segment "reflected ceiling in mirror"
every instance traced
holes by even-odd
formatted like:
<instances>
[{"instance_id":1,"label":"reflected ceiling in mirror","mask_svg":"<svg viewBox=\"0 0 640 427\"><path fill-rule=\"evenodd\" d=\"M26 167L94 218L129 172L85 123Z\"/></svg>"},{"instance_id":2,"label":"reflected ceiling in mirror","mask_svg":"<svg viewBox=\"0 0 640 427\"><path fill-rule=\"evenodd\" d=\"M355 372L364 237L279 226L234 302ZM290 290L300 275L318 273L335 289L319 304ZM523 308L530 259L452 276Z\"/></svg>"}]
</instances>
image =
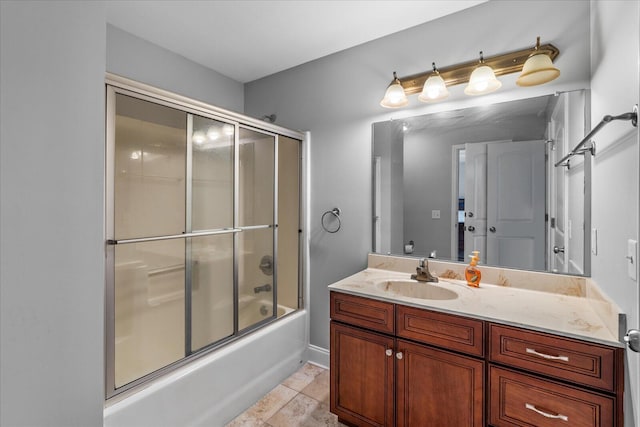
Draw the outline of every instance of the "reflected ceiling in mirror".
<instances>
[{"instance_id":1,"label":"reflected ceiling in mirror","mask_svg":"<svg viewBox=\"0 0 640 427\"><path fill-rule=\"evenodd\" d=\"M481 264L521 269L586 275L590 273L589 236L583 232L590 229L590 152L573 161L570 168L553 166L555 160L562 158L585 134L588 125L585 112L587 91L574 91L558 94L374 123L372 157L373 195L373 252L467 262L470 252L479 249Z\"/></svg>"}]
</instances>

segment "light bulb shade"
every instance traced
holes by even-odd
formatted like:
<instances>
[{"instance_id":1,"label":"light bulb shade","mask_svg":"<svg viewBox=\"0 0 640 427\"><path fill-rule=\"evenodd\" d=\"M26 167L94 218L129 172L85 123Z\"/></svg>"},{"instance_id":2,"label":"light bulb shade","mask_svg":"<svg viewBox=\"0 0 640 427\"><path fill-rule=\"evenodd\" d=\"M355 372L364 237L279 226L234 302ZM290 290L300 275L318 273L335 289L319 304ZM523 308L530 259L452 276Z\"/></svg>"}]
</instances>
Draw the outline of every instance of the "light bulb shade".
<instances>
[{"instance_id":1,"label":"light bulb shade","mask_svg":"<svg viewBox=\"0 0 640 427\"><path fill-rule=\"evenodd\" d=\"M419 100L423 102L435 102L446 98L449 96L449 92L443 79L439 74L433 74L426 80L421 93L418 97Z\"/></svg>"},{"instance_id":2,"label":"light bulb shade","mask_svg":"<svg viewBox=\"0 0 640 427\"><path fill-rule=\"evenodd\" d=\"M396 108L404 106L408 104L408 99L400 82L396 79L392 84L390 84L386 91L383 99L380 103L381 106L387 108Z\"/></svg>"},{"instance_id":3,"label":"light bulb shade","mask_svg":"<svg viewBox=\"0 0 640 427\"><path fill-rule=\"evenodd\" d=\"M545 53L542 52L534 54L528 58L523 67L522 73L516 81L516 84L520 86L533 86L543 84L556 79L560 74L560 70L555 67L554 66L550 57Z\"/></svg>"},{"instance_id":4,"label":"light bulb shade","mask_svg":"<svg viewBox=\"0 0 640 427\"><path fill-rule=\"evenodd\" d=\"M464 93L468 95L481 95L493 92L500 88L502 84L496 77L491 67L484 65L480 65L471 74L468 85L464 88Z\"/></svg>"}]
</instances>

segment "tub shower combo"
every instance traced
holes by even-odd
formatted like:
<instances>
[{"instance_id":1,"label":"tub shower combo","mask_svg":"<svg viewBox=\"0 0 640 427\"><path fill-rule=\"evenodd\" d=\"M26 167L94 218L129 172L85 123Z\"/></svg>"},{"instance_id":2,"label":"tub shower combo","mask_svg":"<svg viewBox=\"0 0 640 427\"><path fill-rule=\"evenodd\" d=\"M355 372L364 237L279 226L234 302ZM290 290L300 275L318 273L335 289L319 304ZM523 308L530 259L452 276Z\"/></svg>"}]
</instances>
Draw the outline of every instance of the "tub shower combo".
<instances>
[{"instance_id":1,"label":"tub shower combo","mask_svg":"<svg viewBox=\"0 0 640 427\"><path fill-rule=\"evenodd\" d=\"M305 135L179 97L161 96L121 84L107 84L106 220L107 288L106 397L111 398L237 340L297 310L301 305L300 266L300 205L301 147Z\"/></svg>"}]
</instances>

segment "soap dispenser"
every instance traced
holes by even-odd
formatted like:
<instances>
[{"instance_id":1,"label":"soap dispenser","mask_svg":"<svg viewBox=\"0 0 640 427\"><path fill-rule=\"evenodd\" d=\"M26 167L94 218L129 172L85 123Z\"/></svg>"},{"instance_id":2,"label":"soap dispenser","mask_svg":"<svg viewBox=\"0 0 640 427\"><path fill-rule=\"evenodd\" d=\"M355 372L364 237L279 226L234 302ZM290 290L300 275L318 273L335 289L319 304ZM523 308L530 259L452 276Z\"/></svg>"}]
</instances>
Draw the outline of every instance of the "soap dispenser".
<instances>
[{"instance_id":1,"label":"soap dispenser","mask_svg":"<svg viewBox=\"0 0 640 427\"><path fill-rule=\"evenodd\" d=\"M475 287L479 287L481 278L481 271L477 267L477 263L479 259L479 251L474 250L470 256L471 260L469 266L466 267L465 272L465 276L468 286Z\"/></svg>"}]
</instances>

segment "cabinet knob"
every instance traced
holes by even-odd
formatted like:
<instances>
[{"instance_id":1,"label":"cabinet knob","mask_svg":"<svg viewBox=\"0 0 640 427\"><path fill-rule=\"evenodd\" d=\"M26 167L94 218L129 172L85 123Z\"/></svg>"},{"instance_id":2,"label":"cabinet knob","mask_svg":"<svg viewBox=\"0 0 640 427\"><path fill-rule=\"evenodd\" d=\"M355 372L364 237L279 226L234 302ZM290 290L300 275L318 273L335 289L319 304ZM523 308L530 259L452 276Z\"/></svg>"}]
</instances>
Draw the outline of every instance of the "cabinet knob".
<instances>
[{"instance_id":1,"label":"cabinet knob","mask_svg":"<svg viewBox=\"0 0 640 427\"><path fill-rule=\"evenodd\" d=\"M401 352L397 352L396 354L396 358L400 360L401 359L403 358L403 353Z\"/></svg>"},{"instance_id":2,"label":"cabinet knob","mask_svg":"<svg viewBox=\"0 0 640 427\"><path fill-rule=\"evenodd\" d=\"M469 226L468 225L467 230L471 232L475 231L475 227L473 226Z\"/></svg>"},{"instance_id":3,"label":"cabinet knob","mask_svg":"<svg viewBox=\"0 0 640 427\"><path fill-rule=\"evenodd\" d=\"M385 354L388 356L392 356L393 352L393 350L391 349L386 349Z\"/></svg>"},{"instance_id":4,"label":"cabinet knob","mask_svg":"<svg viewBox=\"0 0 640 427\"><path fill-rule=\"evenodd\" d=\"M489 229L490 232L494 233L496 232L496 228L493 226L492 225Z\"/></svg>"}]
</instances>

